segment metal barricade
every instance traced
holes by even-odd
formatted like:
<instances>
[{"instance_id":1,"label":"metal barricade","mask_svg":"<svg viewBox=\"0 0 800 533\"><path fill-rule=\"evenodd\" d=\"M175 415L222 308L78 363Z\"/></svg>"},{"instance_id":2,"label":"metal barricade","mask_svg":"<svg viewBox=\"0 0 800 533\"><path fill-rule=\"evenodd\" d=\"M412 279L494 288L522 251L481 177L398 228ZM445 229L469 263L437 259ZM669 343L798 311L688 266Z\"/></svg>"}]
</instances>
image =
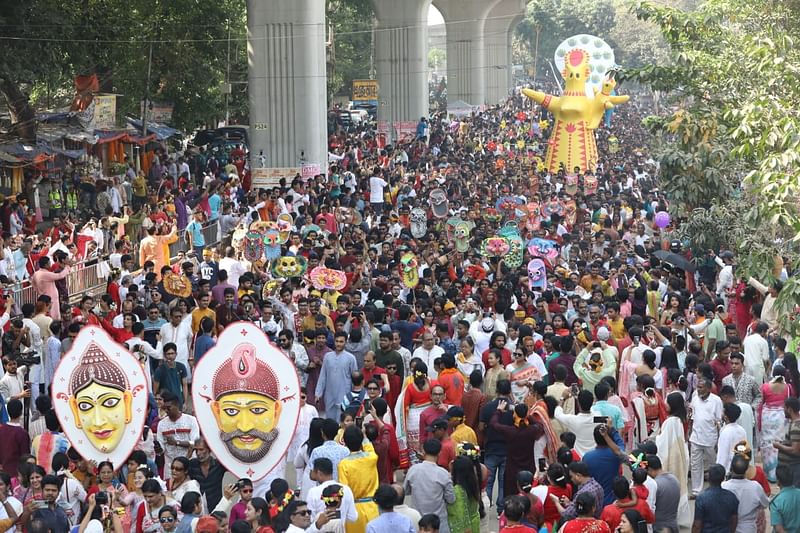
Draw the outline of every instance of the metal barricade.
<instances>
[{"instance_id":1,"label":"metal barricade","mask_svg":"<svg viewBox=\"0 0 800 533\"><path fill-rule=\"evenodd\" d=\"M81 264L72 270L67 277L67 287L71 299L79 299L88 293L93 295L99 292L104 292L106 285L106 280L101 278L98 273L98 266L96 263L91 265Z\"/></svg>"},{"instance_id":2,"label":"metal barricade","mask_svg":"<svg viewBox=\"0 0 800 533\"><path fill-rule=\"evenodd\" d=\"M13 293L13 298L16 304L21 308L24 304L29 303L35 305L37 296L36 292L30 282L26 280L21 284L18 283L14 285L12 289Z\"/></svg>"},{"instance_id":3,"label":"metal barricade","mask_svg":"<svg viewBox=\"0 0 800 533\"><path fill-rule=\"evenodd\" d=\"M107 280L100 276L98 264L95 259L92 264L79 263L75 264L66 279L67 287L70 298L73 302L79 301L86 294L93 296L106 292ZM28 279L21 284L15 284L11 289L15 303L20 307L26 303L30 303L35 305L38 295ZM202 231L207 247L216 246L220 239L218 222L214 221L203 227ZM185 251L188 247L184 237L184 231L180 231L176 242L169 246L171 259L174 263L179 251Z\"/></svg>"},{"instance_id":4,"label":"metal barricade","mask_svg":"<svg viewBox=\"0 0 800 533\"><path fill-rule=\"evenodd\" d=\"M220 239L219 233L220 229L218 222L216 220L205 224L201 231L202 235L203 235L206 247L211 247L215 246L219 243ZM186 252L188 249L188 244L185 237L185 230L180 230L177 234L177 241L169 245L169 250L171 262L174 262L181 251Z\"/></svg>"},{"instance_id":5,"label":"metal barricade","mask_svg":"<svg viewBox=\"0 0 800 533\"><path fill-rule=\"evenodd\" d=\"M185 237L185 230L180 230L177 234L177 240L169 245L169 250L171 262L175 260L178 256L178 252L184 251L185 252L188 247Z\"/></svg>"},{"instance_id":6,"label":"metal barricade","mask_svg":"<svg viewBox=\"0 0 800 533\"><path fill-rule=\"evenodd\" d=\"M216 220L203 227L202 232L204 239L206 247L215 246L220 240L220 234L219 236L220 226Z\"/></svg>"}]
</instances>

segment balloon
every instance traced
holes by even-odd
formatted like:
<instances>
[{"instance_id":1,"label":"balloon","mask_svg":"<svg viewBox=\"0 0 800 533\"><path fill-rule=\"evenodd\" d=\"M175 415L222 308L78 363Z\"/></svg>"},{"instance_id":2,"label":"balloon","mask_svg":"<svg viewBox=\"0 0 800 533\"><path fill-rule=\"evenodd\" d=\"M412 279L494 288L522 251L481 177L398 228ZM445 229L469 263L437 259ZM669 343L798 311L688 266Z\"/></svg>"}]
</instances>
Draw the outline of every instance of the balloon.
<instances>
[{"instance_id":1,"label":"balloon","mask_svg":"<svg viewBox=\"0 0 800 533\"><path fill-rule=\"evenodd\" d=\"M670 215L665 211L661 211L656 213L654 219L656 226L662 229L666 227L670 224Z\"/></svg>"}]
</instances>

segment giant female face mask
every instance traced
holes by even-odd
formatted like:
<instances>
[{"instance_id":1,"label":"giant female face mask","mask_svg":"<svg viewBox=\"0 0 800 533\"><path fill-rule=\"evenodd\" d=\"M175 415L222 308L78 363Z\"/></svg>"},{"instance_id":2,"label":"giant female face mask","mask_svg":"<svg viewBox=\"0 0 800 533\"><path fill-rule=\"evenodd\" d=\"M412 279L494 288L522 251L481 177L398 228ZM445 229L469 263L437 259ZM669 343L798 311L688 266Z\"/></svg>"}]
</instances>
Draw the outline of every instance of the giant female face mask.
<instances>
[{"instance_id":1,"label":"giant female face mask","mask_svg":"<svg viewBox=\"0 0 800 533\"><path fill-rule=\"evenodd\" d=\"M532 290L544 291L547 287L546 267L543 260L536 258L529 261L527 269L528 269L529 288Z\"/></svg>"}]
</instances>

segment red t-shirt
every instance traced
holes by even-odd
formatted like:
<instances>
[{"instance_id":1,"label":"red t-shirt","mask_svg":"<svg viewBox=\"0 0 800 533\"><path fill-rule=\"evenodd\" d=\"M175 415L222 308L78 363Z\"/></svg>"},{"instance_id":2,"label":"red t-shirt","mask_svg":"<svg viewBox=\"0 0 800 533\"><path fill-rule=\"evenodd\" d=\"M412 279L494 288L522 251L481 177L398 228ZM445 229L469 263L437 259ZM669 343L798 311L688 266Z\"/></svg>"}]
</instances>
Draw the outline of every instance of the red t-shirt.
<instances>
[{"instance_id":1,"label":"red t-shirt","mask_svg":"<svg viewBox=\"0 0 800 533\"><path fill-rule=\"evenodd\" d=\"M361 368L361 372L364 377L364 383L366 383L373 379L373 378L380 383L382 388L383 381L381 376L388 375L387 371L383 367L376 366L372 369Z\"/></svg>"},{"instance_id":2,"label":"red t-shirt","mask_svg":"<svg viewBox=\"0 0 800 533\"><path fill-rule=\"evenodd\" d=\"M528 527L521 524L516 524L518 525L506 526L500 530L500 533L537 533L533 528Z\"/></svg>"},{"instance_id":3,"label":"red t-shirt","mask_svg":"<svg viewBox=\"0 0 800 533\"><path fill-rule=\"evenodd\" d=\"M449 437L445 437L445 440L441 441L441 450L439 455L437 459L437 464L442 467L449 470L451 462L456 458L455 449L455 444Z\"/></svg>"},{"instance_id":4,"label":"red t-shirt","mask_svg":"<svg viewBox=\"0 0 800 533\"><path fill-rule=\"evenodd\" d=\"M502 365L504 368L513 361L511 351L505 348L501 348L501 355ZM482 353L482 360L486 368L488 368L488 357L489 351L493 348L489 348Z\"/></svg>"}]
</instances>

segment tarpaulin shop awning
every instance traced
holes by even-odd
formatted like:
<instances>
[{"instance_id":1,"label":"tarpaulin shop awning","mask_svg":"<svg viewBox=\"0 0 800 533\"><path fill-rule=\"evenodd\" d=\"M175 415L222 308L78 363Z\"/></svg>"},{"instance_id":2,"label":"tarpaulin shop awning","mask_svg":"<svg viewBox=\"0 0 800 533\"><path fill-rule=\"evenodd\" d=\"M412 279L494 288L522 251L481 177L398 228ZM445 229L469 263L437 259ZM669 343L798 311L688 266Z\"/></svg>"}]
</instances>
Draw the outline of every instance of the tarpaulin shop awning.
<instances>
[{"instance_id":1,"label":"tarpaulin shop awning","mask_svg":"<svg viewBox=\"0 0 800 533\"><path fill-rule=\"evenodd\" d=\"M162 141L176 135L180 135L181 131L162 124L148 122L147 127L148 133L154 134L157 140ZM126 117L127 123L141 131L142 127L142 124L141 120L135 119L130 117Z\"/></svg>"}]
</instances>

